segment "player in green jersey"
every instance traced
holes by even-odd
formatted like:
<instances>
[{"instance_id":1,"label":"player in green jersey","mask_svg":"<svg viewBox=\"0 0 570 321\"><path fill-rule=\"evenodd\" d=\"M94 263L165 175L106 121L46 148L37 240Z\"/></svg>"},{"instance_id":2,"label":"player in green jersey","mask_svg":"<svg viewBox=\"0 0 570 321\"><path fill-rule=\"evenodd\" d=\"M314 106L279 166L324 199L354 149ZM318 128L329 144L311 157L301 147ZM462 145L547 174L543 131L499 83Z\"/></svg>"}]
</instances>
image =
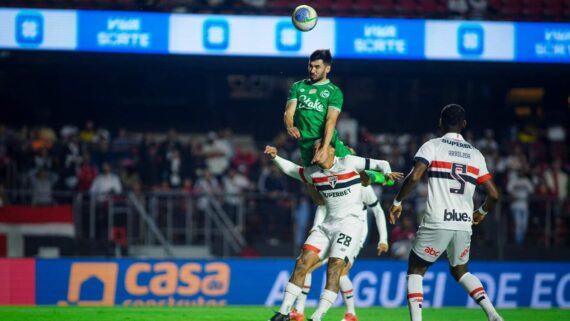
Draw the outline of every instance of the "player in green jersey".
<instances>
[{"instance_id":1,"label":"player in green jersey","mask_svg":"<svg viewBox=\"0 0 570 321\"><path fill-rule=\"evenodd\" d=\"M311 54L308 67L309 78L294 83L290 88L284 117L284 121L288 134L299 141L303 166L309 166L316 161L326 156L331 144L335 147L337 157L350 156L350 151L340 140L335 128L338 116L342 110L343 100L343 94L339 87L333 84L327 77L331 69L332 57L329 49L317 50ZM322 139L321 148L313 153L313 146L316 139Z\"/></svg>"},{"instance_id":2,"label":"player in green jersey","mask_svg":"<svg viewBox=\"0 0 570 321\"><path fill-rule=\"evenodd\" d=\"M335 148L337 158L353 154L350 150L339 138L336 128L337 119L342 109L344 100L342 92L339 87L332 83L327 77L331 69L332 57L329 49L321 49L313 52L310 57L308 67L309 78L295 82L290 88L284 116L284 121L288 135L299 141L302 162L303 166L309 166L314 163L325 158L331 145ZM378 172L366 171L374 184L384 184L384 175ZM314 152L313 146L316 140L322 140L321 148ZM394 185L391 180L388 185Z\"/></svg>"}]
</instances>

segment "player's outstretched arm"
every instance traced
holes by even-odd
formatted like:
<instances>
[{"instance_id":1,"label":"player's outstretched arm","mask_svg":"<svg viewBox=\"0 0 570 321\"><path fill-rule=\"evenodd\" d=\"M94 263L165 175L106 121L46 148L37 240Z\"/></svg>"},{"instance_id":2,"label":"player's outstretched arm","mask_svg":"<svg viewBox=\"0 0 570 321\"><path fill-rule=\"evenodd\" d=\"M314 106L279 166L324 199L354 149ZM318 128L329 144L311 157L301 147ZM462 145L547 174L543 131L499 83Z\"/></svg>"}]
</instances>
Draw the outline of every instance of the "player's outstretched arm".
<instances>
[{"instance_id":1,"label":"player's outstretched arm","mask_svg":"<svg viewBox=\"0 0 570 321\"><path fill-rule=\"evenodd\" d=\"M499 200L500 196L499 192L496 186L493 181L490 179L483 183L482 184L486 191L487 195L484 202L480 208L474 211L473 218L473 224L477 225L485 218L487 213L493 209L494 209Z\"/></svg>"},{"instance_id":2,"label":"player's outstretched arm","mask_svg":"<svg viewBox=\"0 0 570 321\"><path fill-rule=\"evenodd\" d=\"M427 167L423 162L417 161L409 174L405 178L401 187L393 202L393 204L390 209L390 215L389 220L391 224L395 224L398 218L400 217L402 210L401 202L407 197L421 179L427 169Z\"/></svg>"},{"instance_id":3,"label":"player's outstretched arm","mask_svg":"<svg viewBox=\"0 0 570 321\"><path fill-rule=\"evenodd\" d=\"M294 117L297 105L297 100L289 100L286 105L284 116L284 124L286 129L289 136L295 139L300 139L301 137L300 132L296 126L295 128L294 121Z\"/></svg>"},{"instance_id":4,"label":"player's outstretched arm","mask_svg":"<svg viewBox=\"0 0 570 321\"><path fill-rule=\"evenodd\" d=\"M364 158L357 156L347 156L351 161L355 168L357 172L362 172L366 170L372 170L381 172L389 179L396 181L403 178L403 173L397 172L392 172L390 164L387 161L368 158Z\"/></svg>"},{"instance_id":5,"label":"player's outstretched arm","mask_svg":"<svg viewBox=\"0 0 570 321\"><path fill-rule=\"evenodd\" d=\"M282 172L291 177L298 180L302 180L300 174L302 167L299 166L288 160L282 158L277 155L278 150L274 147L269 145L265 147L264 154L268 155L272 159L274 163Z\"/></svg>"}]
</instances>

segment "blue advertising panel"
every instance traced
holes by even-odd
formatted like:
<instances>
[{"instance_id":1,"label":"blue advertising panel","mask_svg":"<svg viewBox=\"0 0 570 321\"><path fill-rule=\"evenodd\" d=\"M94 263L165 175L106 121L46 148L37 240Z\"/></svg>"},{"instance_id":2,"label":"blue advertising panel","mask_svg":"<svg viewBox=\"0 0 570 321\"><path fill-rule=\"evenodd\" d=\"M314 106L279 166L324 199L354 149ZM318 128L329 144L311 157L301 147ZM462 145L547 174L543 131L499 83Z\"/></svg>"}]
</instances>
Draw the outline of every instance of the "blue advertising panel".
<instances>
[{"instance_id":1,"label":"blue advertising panel","mask_svg":"<svg viewBox=\"0 0 570 321\"><path fill-rule=\"evenodd\" d=\"M95 260L38 259L36 265L36 304L78 305L118 305L131 306L154 305L263 305L272 306L280 304L294 261L285 259L182 260ZM559 307L570 308L570 263L494 263L472 262L470 266L471 272L480 278L494 304L501 308L526 307ZM406 263L401 261L359 260L350 274L354 287L355 304L362 307L373 306L397 307L406 305ZM443 262L437 262L424 277L424 307L456 306L475 307L474 303L449 274L447 265ZM322 268L313 273L313 286L308 297L307 306L315 306L324 283L326 271ZM336 304L342 304L340 295Z\"/></svg>"},{"instance_id":2,"label":"blue advertising panel","mask_svg":"<svg viewBox=\"0 0 570 321\"><path fill-rule=\"evenodd\" d=\"M424 38L425 20L383 19L368 19L336 18L336 56L340 58L383 59L424 59Z\"/></svg>"},{"instance_id":3,"label":"blue advertising panel","mask_svg":"<svg viewBox=\"0 0 570 321\"><path fill-rule=\"evenodd\" d=\"M89 51L128 52L147 53L168 53L168 47L169 19L169 14L152 13L114 12L100 11L78 11L78 29L79 33L78 46L78 50Z\"/></svg>"},{"instance_id":4,"label":"blue advertising panel","mask_svg":"<svg viewBox=\"0 0 570 321\"><path fill-rule=\"evenodd\" d=\"M514 23L506 22L462 21L442 21L426 20L425 39L426 44L425 51L425 55L427 59L442 60L466 60L499 61L514 61Z\"/></svg>"},{"instance_id":5,"label":"blue advertising panel","mask_svg":"<svg viewBox=\"0 0 570 321\"><path fill-rule=\"evenodd\" d=\"M547 62L570 63L570 24L554 23L517 23L516 28L516 55L518 61L535 62Z\"/></svg>"},{"instance_id":6,"label":"blue advertising panel","mask_svg":"<svg viewBox=\"0 0 570 321\"><path fill-rule=\"evenodd\" d=\"M0 48L22 49L29 50L75 50L76 46L76 15L75 11L67 10L47 10L25 9L0 9Z\"/></svg>"}]
</instances>

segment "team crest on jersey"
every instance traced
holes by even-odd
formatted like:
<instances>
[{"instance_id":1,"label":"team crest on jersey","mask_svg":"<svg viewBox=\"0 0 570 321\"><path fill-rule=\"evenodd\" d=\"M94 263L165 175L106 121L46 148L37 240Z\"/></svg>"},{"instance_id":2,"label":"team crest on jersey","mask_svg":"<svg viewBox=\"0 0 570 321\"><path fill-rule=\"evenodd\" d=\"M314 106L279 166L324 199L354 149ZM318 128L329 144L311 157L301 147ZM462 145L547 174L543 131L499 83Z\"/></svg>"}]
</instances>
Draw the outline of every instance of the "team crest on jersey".
<instances>
[{"instance_id":1,"label":"team crest on jersey","mask_svg":"<svg viewBox=\"0 0 570 321\"><path fill-rule=\"evenodd\" d=\"M328 98L330 96L330 92L327 90L325 90L321 92L320 95L323 98Z\"/></svg>"},{"instance_id":2,"label":"team crest on jersey","mask_svg":"<svg viewBox=\"0 0 570 321\"><path fill-rule=\"evenodd\" d=\"M311 89L309 92L309 94L315 94L317 91L317 89Z\"/></svg>"},{"instance_id":3,"label":"team crest on jersey","mask_svg":"<svg viewBox=\"0 0 570 321\"><path fill-rule=\"evenodd\" d=\"M300 92L304 92L305 90L306 89L302 88L301 87Z\"/></svg>"},{"instance_id":4,"label":"team crest on jersey","mask_svg":"<svg viewBox=\"0 0 570 321\"><path fill-rule=\"evenodd\" d=\"M337 180L337 176L332 176L328 177L328 182L330 186L334 188L336 186Z\"/></svg>"}]
</instances>

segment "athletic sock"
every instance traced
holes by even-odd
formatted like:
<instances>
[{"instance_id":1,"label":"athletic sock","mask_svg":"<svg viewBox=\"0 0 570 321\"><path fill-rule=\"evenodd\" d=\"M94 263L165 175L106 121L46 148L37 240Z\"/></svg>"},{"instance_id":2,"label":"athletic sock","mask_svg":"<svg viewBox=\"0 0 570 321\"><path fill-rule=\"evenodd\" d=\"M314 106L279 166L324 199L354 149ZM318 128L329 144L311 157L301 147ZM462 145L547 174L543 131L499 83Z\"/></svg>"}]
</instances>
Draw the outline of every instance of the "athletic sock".
<instances>
[{"instance_id":1,"label":"athletic sock","mask_svg":"<svg viewBox=\"0 0 570 321\"><path fill-rule=\"evenodd\" d=\"M295 310L303 315L306 302L307 296L310 290L312 281L312 274L308 273L305 278L304 285L302 290L297 299L295 303Z\"/></svg>"},{"instance_id":2,"label":"athletic sock","mask_svg":"<svg viewBox=\"0 0 570 321\"><path fill-rule=\"evenodd\" d=\"M421 321L422 319L423 288L422 281L423 283L423 276L416 274L409 274L407 277L407 291L408 303L411 321Z\"/></svg>"},{"instance_id":3,"label":"athletic sock","mask_svg":"<svg viewBox=\"0 0 570 321\"><path fill-rule=\"evenodd\" d=\"M324 289L322 294L316 311L315 311L311 317L312 320L316 321L320 321L324 315L328 310L334 303L338 294L334 292L326 289Z\"/></svg>"},{"instance_id":4,"label":"athletic sock","mask_svg":"<svg viewBox=\"0 0 570 321\"><path fill-rule=\"evenodd\" d=\"M351 281L348 276L345 275L340 277L340 289L343 296L344 301L346 308L346 313L350 313L351 314L356 315L355 311L354 296L353 289L353 285Z\"/></svg>"},{"instance_id":5,"label":"athletic sock","mask_svg":"<svg viewBox=\"0 0 570 321\"><path fill-rule=\"evenodd\" d=\"M279 313L285 315L289 314L290 311L293 303L300 293L301 293L302 289L296 285L290 282L286 286L285 290L284 297L282 304L280 308Z\"/></svg>"},{"instance_id":6,"label":"athletic sock","mask_svg":"<svg viewBox=\"0 0 570 321\"><path fill-rule=\"evenodd\" d=\"M458 281L460 284L473 299L477 303L479 304L484 311L488 317L497 314L497 313L493 305L485 291L482 284L478 278L471 273L467 272Z\"/></svg>"}]
</instances>

